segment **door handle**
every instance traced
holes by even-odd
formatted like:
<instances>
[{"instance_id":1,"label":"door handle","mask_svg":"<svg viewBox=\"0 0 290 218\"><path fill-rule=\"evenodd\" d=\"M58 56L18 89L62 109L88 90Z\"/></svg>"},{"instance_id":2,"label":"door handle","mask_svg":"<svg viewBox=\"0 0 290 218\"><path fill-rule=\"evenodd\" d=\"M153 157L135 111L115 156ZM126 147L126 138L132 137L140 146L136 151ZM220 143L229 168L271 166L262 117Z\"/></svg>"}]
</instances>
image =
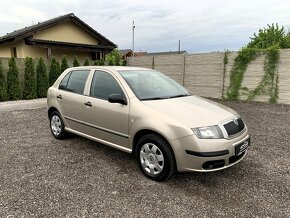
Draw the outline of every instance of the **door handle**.
<instances>
[{"instance_id":1,"label":"door handle","mask_svg":"<svg viewBox=\"0 0 290 218\"><path fill-rule=\"evenodd\" d=\"M89 101L85 103L85 105L91 107L92 105L90 101Z\"/></svg>"},{"instance_id":2,"label":"door handle","mask_svg":"<svg viewBox=\"0 0 290 218\"><path fill-rule=\"evenodd\" d=\"M57 96L58 99L62 99L62 96L60 95Z\"/></svg>"}]
</instances>

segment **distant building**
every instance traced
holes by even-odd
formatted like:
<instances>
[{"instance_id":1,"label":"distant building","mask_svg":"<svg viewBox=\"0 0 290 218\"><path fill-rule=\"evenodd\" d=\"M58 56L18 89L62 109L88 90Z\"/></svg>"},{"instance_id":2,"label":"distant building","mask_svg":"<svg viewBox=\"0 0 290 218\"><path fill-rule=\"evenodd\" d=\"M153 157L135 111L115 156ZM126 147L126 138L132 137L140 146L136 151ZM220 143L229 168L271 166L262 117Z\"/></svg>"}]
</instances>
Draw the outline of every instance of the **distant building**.
<instances>
[{"instance_id":1,"label":"distant building","mask_svg":"<svg viewBox=\"0 0 290 218\"><path fill-rule=\"evenodd\" d=\"M121 55L122 60L123 59L127 59L128 57L132 57L133 55L133 51L130 49L123 49L119 50L119 51Z\"/></svg>"},{"instance_id":2,"label":"distant building","mask_svg":"<svg viewBox=\"0 0 290 218\"><path fill-rule=\"evenodd\" d=\"M23 28L7 34L1 37L0 38L0 57L9 57L24 58L28 56L31 57L41 57L50 59L53 56L59 59L64 55L67 55L70 60L76 56L81 60L87 57L93 60L98 60L104 57L108 53L118 46L113 43L77 17L72 13L71 13L39 23L38 24Z\"/></svg>"},{"instance_id":3,"label":"distant building","mask_svg":"<svg viewBox=\"0 0 290 218\"><path fill-rule=\"evenodd\" d=\"M134 56L143 56L149 54L147 52L143 52L139 51L141 52L134 52Z\"/></svg>"}]
</instances>

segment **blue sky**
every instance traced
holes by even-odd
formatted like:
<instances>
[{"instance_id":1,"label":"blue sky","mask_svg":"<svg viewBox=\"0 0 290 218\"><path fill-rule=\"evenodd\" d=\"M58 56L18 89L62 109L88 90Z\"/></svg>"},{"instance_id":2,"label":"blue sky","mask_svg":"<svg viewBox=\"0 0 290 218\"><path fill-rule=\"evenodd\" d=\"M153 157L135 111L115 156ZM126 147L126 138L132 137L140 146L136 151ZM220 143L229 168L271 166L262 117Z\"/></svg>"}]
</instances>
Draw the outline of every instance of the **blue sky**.
<instances>
[{"instance_id":1,"label":"blue sky","mask_svg":"<svg viewBox=\"0 0 290 218\"><path fill-rule=\"evenodd\" d=\"M275 23L285 26L287 32L290 27L290 0L221 0L217 1L213 0L157 0L153 1L149 0L106 0L52 0L48 1L32 0L21 0L17 1L11 0L9 1L1 1L0 26L0 35L4 35L7 33L26 26L71 12L109 39L118 45L120 49L128 48L132 48L132 21L135 20L135 51L146 51L150 52L165 51L172 51L178 49L178 40L181 40L181 49L191 53L200 52L206 52L230 50L237 50L248 42L250 36L260 28L264 27L268 24Z\"/></svg>"}]
</instances>

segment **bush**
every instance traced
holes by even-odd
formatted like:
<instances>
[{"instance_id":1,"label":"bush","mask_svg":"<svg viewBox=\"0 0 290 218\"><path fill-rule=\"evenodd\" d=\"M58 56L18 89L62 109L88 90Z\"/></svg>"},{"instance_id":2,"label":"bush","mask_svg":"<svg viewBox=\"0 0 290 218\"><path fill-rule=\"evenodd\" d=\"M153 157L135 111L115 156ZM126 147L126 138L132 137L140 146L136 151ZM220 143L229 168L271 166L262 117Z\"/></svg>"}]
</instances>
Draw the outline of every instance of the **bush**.
<instances>
[{"instance_id":1,"label":"bush","mask_svg":"<svg viewBox=\"0 0 290 218\"><path fill-rule=\"evenodd\" d=\"M20 85L18 68L17 68L15 59L13 56L9 61L9 69L7 75L7 99L10 100L17 100L21 99L21 89Z\"/></svg>"},{"instance_id":2,"label":"bush","mask_svg":"<svg viewBox=\"0 0 290 218\"><path fill-rule=\"evenodd\" d=\"M100 61L98 60L96 61L94 61L93 65L96 66L100 66Z\"/></svg>"},{"instance_id":3,"label":"bush","mask_svg":"<svg viewBox=\"0 0 290 218\"><path fill-rule=\"evenodd\" d=\"M61 72L63 72L68 68L69 68L67 57L67 56L64 55L62 58L61 63Z\"/></svg>"},{"instance_id":4,"label":"bush","mask_svg":"<svg viewBox=\"0 0 290 218\"><path fill-rule=\"evenodd\" d=\"M114 50L110 52L110 53L106 55L106 60L110 61L109 62L109 65L116 65L116 66L120 65L121 57L121 55L118 49L114 49Z\"/></svg>"},{"instance_id":5,"label":"bush","mask_svg":"<svg viewBox=\"0 0 290 218\"><path fill-rule=\"evenodd\" d=\"M290 48L290 39L288 35L286 33L284 27L279 27L278 23L274 25L275 24L270 25L268 24L266 28L260 29L259 30L257 35L255 32L253 37L250 37L251 41L247 44L247 48L264 49L271 48L269 47L277 46L280 48Z\"/></svg>"},{"instance_id":6,"label":"bush","mask_svg":"<svg viewBox=\"0 0 290 218\"><path fill-rule=\"evenodd\" d=\"M4 76L1 62L0 60L0 101L5 101L6 99L6 85L5 76Z\"/></svg>"},{"instance_id":7,"label":"bush","mask_svg":"<svg viewBox=\"0 0 290 218\"><path fill-rule=\"evenodd\" d=\"M75 56L73 62L73 67L77 67L81 65L80 64L77 58L77 56Z\"/></svg>"},{"instance_id":8,"label":"bush","mask_svg":"<svg viewBox=\"0 0 290 218\"><path fill-rule=\"evenodd\" d=\"M86 58L84 63L83 66L89 66L90 64L90 62L88 58Z\"/></svg>"},{"instance_id":9,"label":"bush","mask_svg":"<svg viewBox=\"0 0 290 218\"><path fill-rule=\"evenodd\" d=\"M127 59L123 60L122 66L127 66L127 60L125 60Z\"/></svg>"},{"instance_id":10,"label":"bush","mask_svg":"<svg viewBox=\"0 0 290 218\"><path fill-rule=\"evenodd\" d=\"M104 66L105 65L104 60L105 59L101 59L99 63L100 63L100 66Z\"/></svg>"},{"instance_id":11,"label":"bush","mask_svg":"<svg viewBox=\"0 0 290 218\"><path fill-rule=\"evenodd\" d=\"M113 66L114 64L113 60L109 60L108 64L109 66Z\"/></svg>"},{"instance_id":12,"label":"bush","mask_svg":"<svg viewBox=\"0 0 290 218\"><path fill-rule=\"evenodd\" d=\"M48 78L46 70L46 66L42 57L40 57L38 61L38 63L36 69L36 81L37 79L36 88L37 96L38 98L42 98L47 96L48 85Z\"/></svg>"},{"instance_id":13,"label":"bush","mask_svg":"<svg viewBox=\"0 0 290 218\"><path fill-rule=\"evenodd\" d=\"M50 67L49 80L49 84L51 87L59 76L60 74L60 65L58 61L57 61L55 57L53 57L51 61Z\"/></svg>"},{"instance_id":14,"label":"bush","mask_svg":"<svg viewBox=\"0 0 290 218\"><path fill-rule=\"evenodd\" d=\"M33 59L30 57L26 57L25 60L24 78L23 96L24 99L35 99L36 97L36 85L35 72Z\"/></svg>"}]
</instances>

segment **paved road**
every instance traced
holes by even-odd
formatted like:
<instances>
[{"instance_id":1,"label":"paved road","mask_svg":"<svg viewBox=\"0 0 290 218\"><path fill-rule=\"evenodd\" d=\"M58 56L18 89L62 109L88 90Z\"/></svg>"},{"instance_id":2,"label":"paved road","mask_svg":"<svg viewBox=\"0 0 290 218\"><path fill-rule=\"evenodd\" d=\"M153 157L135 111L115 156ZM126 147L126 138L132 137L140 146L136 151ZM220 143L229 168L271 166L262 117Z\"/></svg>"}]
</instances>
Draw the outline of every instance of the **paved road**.
<instances>
[{"instance_id":1,"label":"paved road","mask_svg":"<svg viewBox=\"0 0 290 218\"><path fill-rule=\"evenodd\" d=\"M248 157L238 165L224 171L204 174L200 173L185 173L176 175L173 179L162 183L150 181L141 174L132 157L127 154L80 137L75 137L62 141L55 140L50 133L45 109L8 112L0 114L0 217L108 217L112 216L127 217L236 217L290 217L290 106L274 105L254 103L223 102L239 112L247 123L252 136L252 144Z\"/></svg>"}]
</instances>

